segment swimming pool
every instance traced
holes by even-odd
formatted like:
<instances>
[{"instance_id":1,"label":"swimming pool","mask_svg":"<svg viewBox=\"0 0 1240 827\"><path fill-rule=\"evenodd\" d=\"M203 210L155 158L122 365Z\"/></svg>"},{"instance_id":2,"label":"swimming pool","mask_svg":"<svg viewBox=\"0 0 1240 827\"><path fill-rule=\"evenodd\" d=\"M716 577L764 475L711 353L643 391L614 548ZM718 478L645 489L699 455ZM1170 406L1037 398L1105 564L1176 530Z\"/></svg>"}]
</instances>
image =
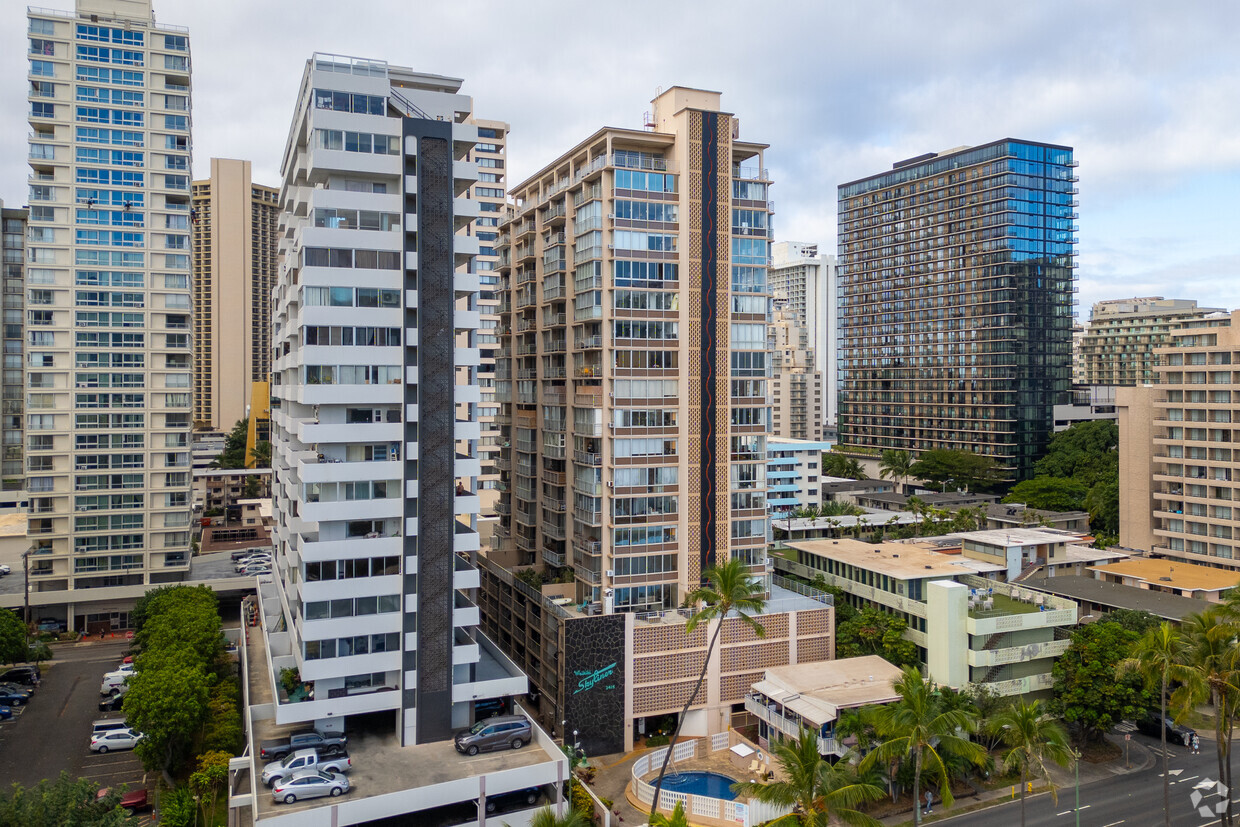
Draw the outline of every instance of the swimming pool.
<instances>
[{"instance_id":1,"label":"swimming pool","mask_svg":"<svg viewBox=\"0 0 1240 827\"><path fill-rule=\"evenodd\" d=\"M717 773L700 771L687 771L683 772L670 773L664 778L663 789L670 792L705 796L726 800L735 800L736 796L729 787L737 780Z\"/></svg>"}]
</instances>

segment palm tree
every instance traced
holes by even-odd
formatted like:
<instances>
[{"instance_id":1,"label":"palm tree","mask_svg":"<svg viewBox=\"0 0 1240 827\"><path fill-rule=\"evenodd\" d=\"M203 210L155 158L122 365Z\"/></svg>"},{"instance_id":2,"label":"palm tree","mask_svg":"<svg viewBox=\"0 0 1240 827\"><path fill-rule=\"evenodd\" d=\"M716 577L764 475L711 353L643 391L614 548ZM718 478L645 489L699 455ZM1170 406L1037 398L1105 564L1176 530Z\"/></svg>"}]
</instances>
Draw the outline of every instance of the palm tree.
<instances>
[{"instance_id":1,"label":"palm tree","mask_svg":"<svg viewBox=\"0 0 1240 827\"><path fill-rule=\"evenodd\" d=\"M1172 704L1181 717L1200 704L1209 703L1214 710L1219 779L1229 790L1232 786L1231 767L1232 725L1240 698L1240 647L1235 646L1235 640L1240 634L1240 627L1234 622L1228 608L1219 606L1185 617L1180 628L1184 641L1183 665L1174 670L1174 678L1182 683L1172 696ZM1232 803L1229 797L1221 822L1225 827L1232 825Z\"/></svg>"},{"instance_id":2,"label":"palm tree","mask_svg":"<svg viewBox=\"0 0 1240 827\"><path fill-rule=\"evenodd\" d=\"M658 812L652 816L649 821L650 827L690 827L684 808L684 802L678 800L670 817Z\"/></svg>"},{"instance_id":3,"label":"palm tree","mask_svg":"<svg viewBox=\"0 0 1240 827\"><path fill-rule=\"evenodd\" d=\"M910 757L914 765L913 793L914 823L920 824L920 788L923 768L939 780L939 791L945 805L950 806L953 800L950 787L950 774L943 758L947 755L959 755L974 764L981 764L985 757L984 748L959 734L973 732L976 728L976 716L961 709L945 710L935 684L914 667L905 667L902 676L892 684L899 700L879 708L875 715L875 723L879 736L886 739L867 755L862 765Z\"/></svg>"},{"instance_id":4,"label":"palm tree","mask_svg":"<svg viewBox=\"0 0 1240 827\"><path fill-rule=\"evenodd\" d=\"M557 815L552 807L545 807L534 814L529 823L529 827L590 827L591 822L577 810L570 807L566 809L564 816ZM504 827L510 827L505 823Z\"/></svg>"},{"instance_id":5,"label":"palm tree","mask_svg":"<svg viewBox=\"0 0 1240 827\"><path fill-rule=\"evenodd\" d=\"M272 449L272 445L270 441L263 440L257 442L250 453L251 463L248 467L266 469L271 467Z\"/></svg>"},{"instance_id":6,"label":"palm tree","mask_svg":"<svg viewBox=\"0 0 1240 827\"><path fill-rule=\"evenodd\" d=\"M1147 687L1157 686L1159 690L1160 706L1160 720L1165 721L1167 714L1167 695L1169 678L1177 678L1183 666L1185 646L1179 632L1168 623L1164 621L1160 626L1150 630L1134 645L1129 657L1117 663L1117 671L1121 674L1132 671L1138 672L1144 679ZM1166 827L1170 827L1168 754L1166 740L1166 726L1160 726L1163 770L1164 820Z\"/></svg>"},{"instance_id":7,"label":"palm tree","mask_svg":"<svg viewBox=\"0 0 1240 827\"><path fill-rule=\"evenodd\" d=\"M823 454L823 462L822 469L824 473L830 476L856 480L862 480L867 479L863 468L858 460L839 453L828 452Z\"/></svg>"},{"instance_id":8,"label":"palm tree","mask_svg":"<svg viewBox=\"0 0 1240 827\"><path fill-rule=\"evenodd\" d=\"M881 452L879 461L880 477L885 479L890 476L893 480L902 481L908 478L911 467L914 461L909 452L898 449L888 449Z\"/></svg>"},{"instance_id":9,"label":"palm tree","mask_svg":"<svg viewBox=\"0 0 1240 827\"><path fill-rule=\"evenodd\" d=\"M734 610L739 619L752 628L758 637L764 637L766 631L750 614L761 614L764 608L763 584L751 576L744 561L735 557L722 564L713 566L702 572L705 584L686 596L686 603L690 605L705 604L692 615L685 626L685 634L692 634L702 622L717 621L703 660L700 674L692 692L688 695L665 753L655 786L650 815L652 819L657 812L659 797L667 767L689 709L702 687L710 659L725 618Z\"/></svg>"},{"instance_id":10,"label":"palm tree","mask_svg":"<svg viewBox=\"0 0 1240 827\"><path fill-rule=\"evenodd\" d=\"M833 765L824 760L818 750L818 738L815 731L802 727L798 737L788 742L780 741L769 748L787 781L758 782L752 781L733 784L732 788L736 793L768 804L793 807L792 812L770 821L767 825L799 825L803 827L827 827L835 817L849 824L876 827L881 823L856 809L858 805L881 798L884 794L881 788L857 779L848 761Z\"/></svg>"},{"instance_id":11,"label":"palm tree","mask_svg":"<svg viewBox=\"0 0 1240 827\"><path fill-rule=\"evenodd\" d=\"M1053 716L1045 711L1039 701L1027 702L1022 698L994 717L990 723L991 732L1007 750L1003 758L1003 765L1008 771L1020 769L1021 826L1026 824L1025 797L1028 777L1031 773L1050 784L1053 798L1057 803L1056 789L1051 783L1047 760L1066 766L1076 757L1067 742L1066 731Z\"/></svg>"}]
</instances>

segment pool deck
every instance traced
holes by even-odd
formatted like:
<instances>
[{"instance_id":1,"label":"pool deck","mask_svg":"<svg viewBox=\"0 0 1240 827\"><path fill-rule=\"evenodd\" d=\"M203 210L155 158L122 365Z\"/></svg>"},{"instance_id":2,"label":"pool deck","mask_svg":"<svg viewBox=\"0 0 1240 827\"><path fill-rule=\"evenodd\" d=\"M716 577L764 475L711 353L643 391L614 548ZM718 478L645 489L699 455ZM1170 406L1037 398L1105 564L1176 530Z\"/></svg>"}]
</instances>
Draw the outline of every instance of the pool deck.
<instances>
[{"instance_id":1,"label":"pool deck","mask_svg":"<svg viewBox=\"0 0 1240 827\"><path fill-rule=\"evenodd\" d=\"M721 750L702 757L670 762L668 768L668 775L677 772L688 772L695 771L716 773L727 776L737 781L751 780L758 781L756 774L750 774L748 770L750 759L746 759L743 767L736 766L730 759L735 754L727 750ZM769 754L763 750L763 754L776 778L782 780L782 773L774 764ZM657 769L642 778L652 784L658 774Z\"/></svg>"}]
</instances>

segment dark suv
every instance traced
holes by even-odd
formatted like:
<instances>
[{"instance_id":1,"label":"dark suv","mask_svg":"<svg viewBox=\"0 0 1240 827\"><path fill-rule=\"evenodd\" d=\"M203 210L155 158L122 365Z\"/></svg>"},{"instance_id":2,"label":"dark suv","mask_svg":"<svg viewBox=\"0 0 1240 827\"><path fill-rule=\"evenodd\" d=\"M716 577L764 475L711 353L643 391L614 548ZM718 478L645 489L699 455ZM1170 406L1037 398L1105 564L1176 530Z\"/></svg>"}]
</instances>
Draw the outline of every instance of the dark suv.
<instances>
[{"instance_id":1,"label":"dark suv","mask_svg":"<svg viewBox=\"0 0 1240 827\"><path fill-rule=\"evenodd\" d=\"M31 687L36 687L41 681L41 669L34 664L12 667L0 675L0 683L11 683L22 684Z\"/></svg>"},{"instance_id":2,"label":"dark suv","mask_svg":"<svg viewBox=\"0 0 1240 827\"><path fill-rule=\"evenodd\" d=\"M503 715L481 720L469 729L458 732L454 739L455 748L462 753L474 755L481 751L499 750L508 748L519 749L529 743L532 738L532 729L529 720L520 715Z\"/></svg>"},{"instance_id":3,"label":"dark suv","mask_svg":"<svg viewBox=\"0 0 1240 827\"><path fill-rule=\"evenodd\" d=\"M1189 746L1192 738L1196 733L1192 728L1175 723L1172 718L1168 717L1163 720L1168 742ZM1159 717L1157 713L1149 713L1137 722L1138 731L1156 738L1161 738L1161 732L1159 724Z\"/></svg>"}]
</instances>

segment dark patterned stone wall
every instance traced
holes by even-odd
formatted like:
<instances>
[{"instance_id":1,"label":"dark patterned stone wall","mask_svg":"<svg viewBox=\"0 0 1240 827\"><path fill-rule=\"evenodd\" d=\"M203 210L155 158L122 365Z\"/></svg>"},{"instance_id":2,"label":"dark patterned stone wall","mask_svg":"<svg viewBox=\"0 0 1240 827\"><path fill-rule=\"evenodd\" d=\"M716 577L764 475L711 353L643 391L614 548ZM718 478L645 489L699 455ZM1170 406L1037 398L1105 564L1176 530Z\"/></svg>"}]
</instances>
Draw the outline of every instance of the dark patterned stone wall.
<instances>
[{"instance_id":1,"label":"dark patterned stone wall","mask_svg":"<svg viewBox=\"0 0 1240 827\"><path fill-rule=\"evenodd\" d=\"M719 182L717 162L719 112L704 112L701 117L702 131L700 136L693 136L702 144L701 195L701 247L699 251L702 277L701 288L700 390L701 394L700 421L700 528L701 540L699 574L715 564L717 521L717 479L716 458L717 416L716 381L720 370L729 371L728 364L719 365L717 359L717 329L720 324L727 325L728 319L719 320L717 301L719 268L718 255L719 226L718 221Z\"/></svg>"},{"instance_id":2,"label":"dark patterned stone wall","mask_svg":"<svg viewBox=\"0 0 1240 827\"><path fill-rule=\"evenodd\" d=\"M625 745L625 686L628 655L625 649L625 616L620 614L569 619L563 623L564 637L565 671L563 685L565 717L565 740L570 741L577 730L577 741L588 756L623 752Z\"/></svg>"},{"instance_id":3,"label":"dark patterned stone wall","mask_svg":"<svg viewBox=\"0 0 1240 827\"><path fill-rule=\"evenodd\" d=\"M406 554L417 552L418 574L405 574L405 592L418 594L417 617L406 615L406 630L416 622L417 651L405 653L406 668L416 668L417 680L411 705L406 691L406 708L415 707L417 743L445 740L452 736L451 716L453 619L455 593L453 589L455 384L454 289L451 123L404 118L403 135L417 137L417 271L406 271L406 285L418 290L416 361L405 362L418 366L418 384L405 395L420 404L418 422L406 424L406 433L419 444L417 461L406 459L406 479L418 479L418 498L405 498L405 517L418 517L418 537L406 539Z\"/></svg>"}]
</instances>

